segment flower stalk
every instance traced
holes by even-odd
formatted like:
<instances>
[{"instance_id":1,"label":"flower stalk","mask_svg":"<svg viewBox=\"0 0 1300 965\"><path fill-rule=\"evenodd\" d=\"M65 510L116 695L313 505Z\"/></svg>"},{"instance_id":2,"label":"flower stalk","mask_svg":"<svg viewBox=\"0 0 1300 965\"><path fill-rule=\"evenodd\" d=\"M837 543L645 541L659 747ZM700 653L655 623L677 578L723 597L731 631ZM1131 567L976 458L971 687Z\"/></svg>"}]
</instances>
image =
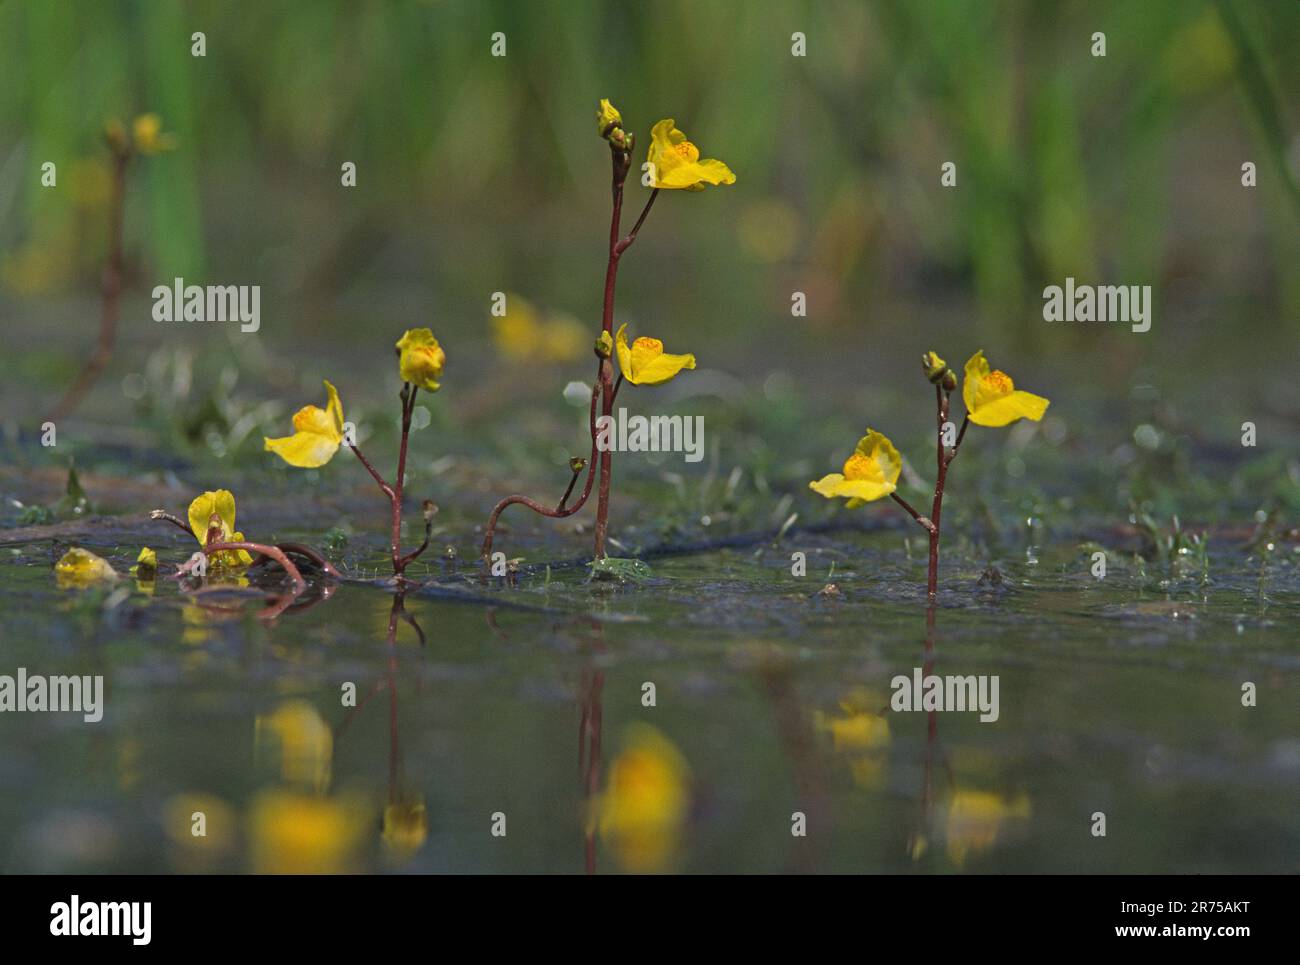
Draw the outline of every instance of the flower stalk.
<instances>
[{"instance_id":1,"label":"flower stalk","mask_svg":"<svg viewBox=\"0 0 1300 965\"><path fill-rule=\"evenodd\" d=\"M870 428L844 465L842 473L832 473L810 483L810 488L828 498L844 497L849 509L888 495L928 533L927 601L932 608L937 602L943 500L949 467L958 454L970 423L1001 428L1023 418L1040 421L1049 404L1048 399L1016 389L1011 378L1001 371L992 370L980 350L966 362L962 394L966 411L951 448L944 442L950 424L951 396L958 386L957 375L932 351L922 356L922 368L929 382L934 385L936 405L936 479L929 516L923 516L895 491L901 470L901 458L890 439Z\"/></svg>"},{"instance_id":2,"label":"flower stalk","mask_svg":"<svg viewBox=\"0 0 1300 965\"><path fill-rule=\"evenodd\" d=\"M494 538L501 513L517 503L544 517L556 519L573 515L586 504L595 482L597 502L593 552L596 561L606 557L612 477L612 446L599 446L597 411L602 425L612 423L615 399L624 381L650 385L666 382L683 369L695 367L694 355L669 355L658 339L640 338L629 348L622 326L615 337L614 317L617 277L622 255L634 244L662 189L702 190L706 184L732 184L736 178L721 161L699 159L699 152L676 127L671 119L658 122L652 131L648 162L652 175L652 191L629 233L622 235L621 218L627 177L631 168L635 136L624 129L621 115L608 100L602 100L597 112L597 131L609 144L611 156L611 214L600 333L596 343L597 369L592 397L589 427L592 442L590 459L585 462L586 481L578 499L570 506L568 502L583 467L578 459L571 460L573 475L565 492L554 510L522 494L507 496L494 506L486 526L481 552L484 565L491 567ZM613 357L617 353L620 373L615 383Z\"/></svg>"}]
</instances>

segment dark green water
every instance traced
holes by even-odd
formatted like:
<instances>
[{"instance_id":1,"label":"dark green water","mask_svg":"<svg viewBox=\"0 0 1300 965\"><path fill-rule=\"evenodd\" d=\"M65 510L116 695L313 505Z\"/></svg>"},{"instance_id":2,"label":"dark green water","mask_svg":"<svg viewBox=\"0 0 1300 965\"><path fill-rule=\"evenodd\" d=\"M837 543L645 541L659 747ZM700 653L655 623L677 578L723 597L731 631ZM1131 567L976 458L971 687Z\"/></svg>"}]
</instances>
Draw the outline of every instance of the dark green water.
<instances>
[{"instance_id":1,"label":"dark green water","mask_svg":"<svg viewBox=\"0 0 1300 965\"><path fill-rule=\"evenodd\" d=\"M590 583L582 568L526 569L513 587L433 564L434 583L404 596L404 619L388 645L394 595L379 585L352 581L268 622L261 590L195 593L162 576L152 591L59 590L49 566L66 545L41 539L0 547L4 672L104 674L107 697L103 721L86 725L74 714L0 714L0 866L9 871L235 870L682 871L1293 871L1300 863L1300 741L1297 572L1280 547L1266 566L1255 553L1225 547L1210 556L1208 579L1114 556L1106 580L1094 580L1077 545L1006 553L998 585L979 581L984 565L949 552L931 652L933 673L998 675L1000 718L983 724L975 713L891 712L890 679L925 663L924 560L914 539L910 561L900 532L790 532L784 540L654 559L642 584ZM145 541L173 564L191 552L179 535L124 522L89 523L77 542L102 554L124 574ZM344 556L353 570L382 558L366 545ZM806 552L808 576L792 577L790 554ZM1258 706L1242 707L1243 682L1257 685ZM355 684L359 708L343 706L344 684ZM791 835L793 812L805 815L807 836ZM189 834L194 813L205 815L206 836ZM820 593L832 564L839 595ZM1105 813L1106 836L1093 836L1093 813ZM654 683L655 707L642 705L645 683ZM505 815L505 835L493 836L494 815Z\"/></svg>"}]
</instances>

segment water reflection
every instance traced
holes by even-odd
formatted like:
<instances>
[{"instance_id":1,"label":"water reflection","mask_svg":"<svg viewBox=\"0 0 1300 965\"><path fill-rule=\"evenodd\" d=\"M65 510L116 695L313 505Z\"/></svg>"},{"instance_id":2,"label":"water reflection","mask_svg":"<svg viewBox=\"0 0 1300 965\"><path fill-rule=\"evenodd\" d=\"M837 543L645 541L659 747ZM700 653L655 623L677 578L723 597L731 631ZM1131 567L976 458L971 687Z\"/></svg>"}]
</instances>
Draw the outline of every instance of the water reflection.
<instances>
[{"instance_id":1,"label":"water reflection","mask_svg":"<svg viewBox=\"0 0 1300 965\"><path fill-rule=\"evenodd\" d=\"M927 728L919 818L907 842L907 852L913 862L919 862L928 854L931 836L942 836L945 856L956 870L964 870L971 857L990 851L997 845L1004 829L1009 822L1027 820L1032 812L1029 797L1023 791L1012 794L1002 794L984 790L960 787L953 769L939 742L938 712L930 709L927 713ZM927 608L922 678L932 675L935 667L936 607L932 605ZM945 816L941 819L934 814L936 763L940 768L948 789Z\"/></svg>"}]
</instances>

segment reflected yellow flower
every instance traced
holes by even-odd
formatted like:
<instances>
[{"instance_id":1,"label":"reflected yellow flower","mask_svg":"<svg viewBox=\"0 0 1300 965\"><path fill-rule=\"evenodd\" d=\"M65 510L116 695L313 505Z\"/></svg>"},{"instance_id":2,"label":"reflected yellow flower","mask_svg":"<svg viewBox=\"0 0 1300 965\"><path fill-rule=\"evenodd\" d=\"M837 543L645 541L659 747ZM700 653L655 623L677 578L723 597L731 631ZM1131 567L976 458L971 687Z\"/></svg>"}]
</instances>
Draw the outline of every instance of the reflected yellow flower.
<instances>
[{"instance_id":1,"label":"reflected yellow flower","mask_svg":"<svg viewBox=\"0 0 1300 965\"><path fill-rule=\"evenodd\" d=\"M328 788L331 779L333 739L332 730L313 706L302 699L283 702L272 714L255 717L254 743L255 755L278 752L280 775L285 782L322 793Z\"/></svg>"},{"instance_id":2,"label":"reflected yellow flower","mask_svg":"<svg viewBox=\"0 0 1300 965\"><path fill-rule=\"evenodd\" d=\"M1000 370L991 370L981 349L966 362L962 391L970 422L989 427L1001 427L1023 418L1039 421L1050 403L1047 399L1015 388L1012 379Z\"/></svg>"},{"instance_id":3,"label":"reflected yellow flower","mask_svg":"<svg viewBox=\"0 0 1300 965\"><path fill-rule=\"evenodd\" d=\"M869 428L866 435L860 439L853 455L845 462L842 473L832 473L809 483L809 488L828 498L844 497L848 499L847 508L855 508L866 502L885 497L895 491L901 470L901 459L892 441L882 434Z\"/></svg>"},{"instance_id":4,"label":"reflected yellow flower","mask_svg":"<svg viewBox=\"0 0 1300 965\"><path fill-rule=\"evenodd\" d=\"M628 730L622 751L611 763L606 791L596 804L596 818L601 837L608 841L620 864L627 870L638 874L666 869L677 850L690 805L690 774L688 765L674 744L655 729L646 725L634 725Z\"/></svg>"},{"instance_id":5,"label":"reflected yellow flower","mask_svg":"<svg viewBox=\"0 0 1300 965\"><path fill-rule=\"evenodd\" d=\"M672 189L703 190L706 185L733 184L737 178L724 162L713 159L700 160L699 149L688 140L683 132L676 128L674 119L664 119L653 126L648 151L648 160L652 166L653 186L658 189Z\"/></svg>"},{"instance_id":6,"label":"reflected yellow flower","mask_svg":"<svg viewBox=\"0 0 1300 965\"><path fill-rule=\"evenodd\" d=\"M428 391L437 391L440 387L439 381L445 361L445 354L429 328L420 328L406 331L396 345L399 356L399 370L401 379Z\"/></svg>"},{"instance_id":7,"label":"reflected yellow flower","mask_svg":"<svg viewBox=\"0 0 1300 965\"><path fill-rule=\"evenodd\" d=\"M427 813L424 799L421 797L412 801L390 803L385 809L383 816L382 839L385 846L397 861L408 861L423 845L427 837Z\"/></svg>"},{"instance_id":8,"label":"reflected yellow flower","mask_svg":"<svg viewBox=\"0 0 1300 965\"><path fill-rule=\"evenodd\" d=\"M854 688L839 703L840 714L830 715L818 711L815 716L817 729L830 733L834 752L846 758L855 783L866 790L879 787L887 760L887 750L892 738L888 720L879 710L888 702L862 688Z\"/></svg>"},{"instance_id":9,"label":"reflected yellow flower","mask_svg":"<svg viewBox=\"0 0 1300 965\"><path fill-rule=\"evenodd\" d=\"M181 637L183 643L196 646L204 643L211 637L211 625L212 621L208 612L203 608L191 603L182 605L181 614L184 627Z\"/></svg>"},{"instance_id":10,"label":"reflected yellow flower","mask_svg":"<svg viewBox=\"0 0 1300 965\"><path fill-rule=\"evenodd\" d=\"M66 552L55 565L56 580L60 588L83 588L99 584L115 582L119 577L108 562L88 550L78 547L73 547Z\"/></svg>"},{"instance_id":11,"label":"reflected yellow flower","mask_svg":"<svg viewBox=\"0 0 1300 965\"><path fill-rule=\"evenodd\" d=\"M235 530L236 509L234 495L228 490L223 489L215 491L206 491L192 501L188 510L188 520L192 531L201 546L205 546L211 516L215 514L221 519L220 542L243 542L243 534ZM245 566L252 562L252 556L244 550L218 552L210 558L210 565Z\"/></svg>"},{"instance_id":12,"label":"reflected yellow flower","mask_svg":"<svg viewBox=\"0 0 1300 965\"><path fill-rule=\"evenodd\" d=\"M1008 819L1025 819L1031 815L1030 801L1023 793L1011 800L986 791L956 791L949 804L947 823L947 856L959 868L963 868L970 854L986 851L996 843L1003 825Z\"/></svg>"},{"instance_id":13,"label":"reflected yellow flower","mask_svg":"<svg viewBox=\"0 0 1300 965\"><path fill-rule=\"evenodd\" d=\"M328 874L355 873L359 868L359 851L371 822L362 803L351 799L328 799L279 790L268 790L260 793L253 802L249 817L249 833L253 871L260 874Z\"/></svg>"},{"instance_id":14,"label":"reflected yellow flower","mask_svg":"<svg viewBox=\"0 0 1300 965\"><path fill-rule=\"evenodd\" d=\"M601 99L596 113L598 126L598 132L601 136L605 136L607 130L612 126L622 126L622 120L620 112L614 107L608 99Z\"/></svg>"},{"instance_id":15,"label":"reflected yellow flower","mask_svg":"<svg viewBox=\"0 0 1300 965\"><path fill-rule=\"evenodd\" d=\"M627 381L639 385L656 385L669 381L685 369L695 369L696 361L694 354L672 354L664 352L663 343L658 339L647 337L638 337L629 348L626 336L627 324L622 324L616 335L616 347L621 373Z\"/></svg>"},{"instance_id":16,"label":"reflected yellow flower","mask_svg":"<svg viewBox=\"0 0 1300 965\"><path fill-rule=\"evenodd\" d=\"M142 155L151 155L174 149L177 141L173 135L162 133L162 120L156 113L147 113L136 118L133 123L133 140L136 150Z\"/></svg>"},{"instance_id":17,"label":"reflected yellow flower","mask_svg":"<svg viewBox=\"0 0 1300 965\"><path fill-rule=\"evenodd\" d=\"M338 393L330 381L324 380L328 395L326 409L311 405L300 408L293 418L294 433L290 436L273 439L264 437L264 449L278 455L290 465L301 468L316 468L329 462L338 450L343 441L344 418Z\"/></svg>"}]
</instances>

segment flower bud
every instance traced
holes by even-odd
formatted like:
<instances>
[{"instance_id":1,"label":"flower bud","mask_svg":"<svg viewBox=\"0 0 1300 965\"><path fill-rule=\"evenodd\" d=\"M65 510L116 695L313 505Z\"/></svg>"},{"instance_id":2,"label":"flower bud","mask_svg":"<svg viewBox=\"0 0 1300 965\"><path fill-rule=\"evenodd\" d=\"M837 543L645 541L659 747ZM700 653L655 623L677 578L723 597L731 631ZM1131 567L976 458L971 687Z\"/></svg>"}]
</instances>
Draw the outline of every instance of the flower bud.
<instances>
[{"instance_id":1,"label":"flower bud","mask_svg":"<svg viewBox=\"0 0 1300 965\"><path fill-rule=\"evenodd\" d=\"M594 348L597 355L601 358L606 359L610 358L613 353L613 339L610 333L606 331L602 331L600 336L596 339Z\"/></svg>"},{"instance_id":2,"label":"flower bud","mask_svg":"<svg viewBox=\"0 0 1300 965\"><path fill-rule=\"evenodd\" d=\"M612 104L608 99L601 99L597 111L598 133L604 138L612 140L613 133L622 131L622 121L620 112Z\"/></svg>"},{"instance_id":3,"label":"flower bud","mask_svg":"<svg viewBox=\"0 0 1300 965\"><path fill-rule=\"evenodd\" d=\"M937 385L945 381L945 377L950 371L946 362L931 350L922 356L923 371L930 382Z\"/></svg>"},{"instance_id":4,"label":"flower bud","mask_svg":"<svg viewBox=\"0 0 1300 965\"><path fill-rule=\"evenodd\" d=\"M569 466L572 472L576 475L582 472L586 466L586 458L576 456L569 459Z\"/></svg>"}]
</instances>

